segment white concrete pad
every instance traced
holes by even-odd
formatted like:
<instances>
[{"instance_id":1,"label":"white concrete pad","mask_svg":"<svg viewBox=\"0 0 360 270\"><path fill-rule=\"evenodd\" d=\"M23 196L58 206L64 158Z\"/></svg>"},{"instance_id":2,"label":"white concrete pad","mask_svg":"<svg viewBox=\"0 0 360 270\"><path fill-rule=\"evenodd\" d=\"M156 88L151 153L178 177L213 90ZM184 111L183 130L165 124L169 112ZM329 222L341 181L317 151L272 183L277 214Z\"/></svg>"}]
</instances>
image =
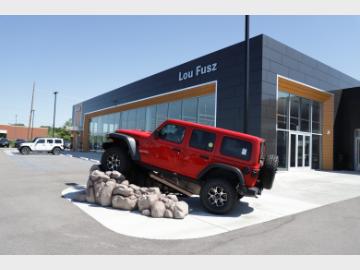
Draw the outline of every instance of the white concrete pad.
<instances>
[{"instance_id":1,"label":"white concrete pad","mask_svg":"<svg viewBox=\"0 0 360 270\"><path fill-rule=\"evenodd\" d=\"M188 239L205 237L227 232L268 221L315 208L331 203L360 196L360 175L355 173L327 172L313 171L309 172L279 172L272 190L265 190L259 198L243 198L231 213L226 216L211 215L203 210L197 197L187 198L190 208L190 214L183 220L161 218L157 219L140 215L139 213L106 208L85 203L71 202L107 228L117 233L135 237L153 239ZM63 191L62 195L71 200L71 193L79 191L76 187L70 187Z\"/></svg>"}]
</instances>

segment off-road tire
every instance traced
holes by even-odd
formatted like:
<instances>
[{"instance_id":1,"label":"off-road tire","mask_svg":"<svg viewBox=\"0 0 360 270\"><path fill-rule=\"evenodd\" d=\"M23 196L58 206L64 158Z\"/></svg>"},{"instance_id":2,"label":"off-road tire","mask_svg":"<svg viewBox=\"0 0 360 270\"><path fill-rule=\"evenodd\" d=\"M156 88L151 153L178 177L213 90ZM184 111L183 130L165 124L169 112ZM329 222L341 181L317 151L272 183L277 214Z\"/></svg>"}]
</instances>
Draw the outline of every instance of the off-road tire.
<instances>
[{"instance_id":1,"label":"off-road tire","mask_svg":"<svg viewBox=\"0 0 360 270\"><path fill-rule=\"evenodd\" d=\"M201 189L200 194L200 200L203 207L209 212L214 214L221 215L225 214L232 210L235 204L238 200L238 195L234 186L230 182L225 179L217 178L213 178L205 181L205 182ZM224 201L218 201L221 197ZM221 193L225 193L227 195L221 195Z\"/></svg>"},{"instance_id":2,"label":"off-road tire","mask_svg":"<svg viewBox=\"0 0 360 270\"><path fill-rule=\"evenodd\" d=\"M30 152L31 151L29 147L25 146L20 149L20 153L24 155L28 155Z\"/></svg>"},{"instance_id":3,"label":"off-road tire","mask_svg":"<svg viewBox=\"0 0 360 270\"><path fill-rule=\"evenodd\" d=\"M59 147L55 147L52 151L52 154L55 155L59 155L61 153L61 149Z\"/></svg>"},{"instance_id":4,"label":"off-road tire","mask_svg":"<svg viewBox=\"0 0 360 270\"><path fill-rule=\"evenodd\" d=\"M260 179L262 184L265 189L271 189L273 184L278 165L279 160L277 155L267 155L265 158L264 163L261 169L260 168L259 179Z\"/></svg>"},{"instance_id":5,"label":"off-road tire","mask_svg":"<svg viewBox=\"0 0 360 270\"><path fill-rule=\"evenodd\" d=\"M101 168L105 171L110 171L114 170L118 171L122 173L126 173L129 172L132 167L132 162L129 155L125 149L121 147L117 146L113 146L107 149L106 149L101 158Z\"/></svg>"}]
</instances>

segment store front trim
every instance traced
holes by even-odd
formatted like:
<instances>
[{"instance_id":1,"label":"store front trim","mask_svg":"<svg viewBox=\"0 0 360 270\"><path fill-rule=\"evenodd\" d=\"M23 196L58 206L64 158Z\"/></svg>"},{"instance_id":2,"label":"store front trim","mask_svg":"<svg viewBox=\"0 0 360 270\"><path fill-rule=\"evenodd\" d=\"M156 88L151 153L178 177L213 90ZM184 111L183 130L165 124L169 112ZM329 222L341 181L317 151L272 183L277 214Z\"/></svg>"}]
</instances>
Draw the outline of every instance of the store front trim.
<instances>
[{"instance_id":1,"label":"store front trim","mask_svg":"<svg viewBox=\"0 0 360 270\"><path fill-rule=\"evenodd\" d=\"M333 110L334 105L333 94L305 84L278 75L277 82L277 151L280 161L279 167L286 170L322 169L329 170L333 169Z\"/></svg>"},{"instance_id":2,"label":"store front trim","mask_svg":"<svg viewBox=\"0 0 360 270\"><path fill-rule=\"evenodd\" d=\"M84 115L83 134L83 143L82 147L84 151L100 149L105 133L112 132L118 128L139 129L152 131L157 126L168 118L181 119L216 126L217 92L217 81L210 82L172 91L162 94L114 106L104 109L88 113Z\"/></svg>"}]
</instances>

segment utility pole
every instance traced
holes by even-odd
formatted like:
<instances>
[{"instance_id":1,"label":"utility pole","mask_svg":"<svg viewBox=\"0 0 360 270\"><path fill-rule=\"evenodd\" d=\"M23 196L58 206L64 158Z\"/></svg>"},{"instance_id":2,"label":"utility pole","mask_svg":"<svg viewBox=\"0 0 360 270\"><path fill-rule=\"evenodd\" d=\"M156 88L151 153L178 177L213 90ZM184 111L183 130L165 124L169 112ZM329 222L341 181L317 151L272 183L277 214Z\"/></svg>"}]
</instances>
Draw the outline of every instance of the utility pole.
<instances>
[{"instance_id":1,"label":"utility pole","mask_svg":"<svg viewBox=\"0 0 360 270\"><path fill-rule=\"evenodd\" d=\"M31 107L29 117L29 122L28 126L27 139L30 140L30 131L32 120L33 110L34 98L35 86L35 82L33 82L33 88L32 92Z\"/></svg>"},{"instance_id":2,"label":"utility pole","mask_svg":"<svg viewBox=\"0 0 360 270\"><path fill-rule=\"evenodd\" d=\"M246 46L245 61L245 81L244 102L244 120L243 118L244 124L244 132L247 133L249 132L248 127L249 104L249 76L250 70L249 72L250 66L250 53L249 32L249 15L245 15L245 42Z\"/></svg>"},{"instance_id":3,"label":"utility pole","mask_svg":"<svg viewBox=\"0 0 360 270\"><path fill-rule=\"evenodd\" d=\"M32 116L31 131L31 141L33 138L33 133L34 119L35 109L33 109L32 112Z\"/></svg>"},{"instance_id":4,"label":"utility pole","mask_svg":"<svg viewBox=\"0 0 360 270\"><path fill-rule=\"evenodd\" d=\"M52 133L52 137L54 137L55 122L56 112L56 106L57 96L58 92L56 90L54 93L54 105L53 120Z\"/></svg>"}]
</instances>

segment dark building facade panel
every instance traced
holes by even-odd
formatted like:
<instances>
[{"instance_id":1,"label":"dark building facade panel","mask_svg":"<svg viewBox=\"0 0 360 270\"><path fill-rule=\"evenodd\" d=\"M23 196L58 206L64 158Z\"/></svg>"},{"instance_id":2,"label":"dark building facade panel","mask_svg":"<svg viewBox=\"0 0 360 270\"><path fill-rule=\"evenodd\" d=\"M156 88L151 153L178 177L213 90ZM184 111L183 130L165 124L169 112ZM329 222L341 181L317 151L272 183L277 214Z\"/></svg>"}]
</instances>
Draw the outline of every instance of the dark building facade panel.
<instances>
[{"instance_id":1,"label":"dark building facade panel","mask_svg":"<svg viewBox=\"0 0 360 270\"><path fill-rule=\"evenodd\" d=\"M354 87L360 84L357 80L320 62L265 35L262 35L263 44L262 77L262 100L261 129L261 134L268 142L268 149L272 152L276 152L276 129L274 128L269 130L269 126L276 127L277 74L326 91Z\"/></svg>"},{"instance_id":2,"label":"dark building facade panel","mask_svg":"<svg viewBox=\"0 0 360 270\"><path fill-rule=\"evenodd\" d=\"M360 130L360 87L356 88L334 91L336 97L335 101L338 105L337 114L335 119L334 144L334 159L335 169L342 170L353 170L357 166L353 163L356 161L355 155L359 155L359 149L356 149L355 142L356 130Z\"/></svg>"}]
</instances>

